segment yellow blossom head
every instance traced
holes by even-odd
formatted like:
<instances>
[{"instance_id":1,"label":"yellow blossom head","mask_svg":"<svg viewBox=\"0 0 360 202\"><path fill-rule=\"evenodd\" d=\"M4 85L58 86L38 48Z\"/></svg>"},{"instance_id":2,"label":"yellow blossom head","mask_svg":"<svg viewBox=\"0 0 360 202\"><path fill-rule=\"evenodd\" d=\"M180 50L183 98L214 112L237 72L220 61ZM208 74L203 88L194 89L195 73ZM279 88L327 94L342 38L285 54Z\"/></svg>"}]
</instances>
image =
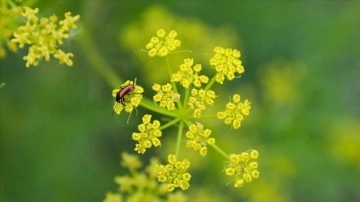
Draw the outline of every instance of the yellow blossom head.
<instances>
[{"instance_id":1,"label":"yellow blossom head","mask_svg":"<svg viewBox=\"0 0 360 202\"><path fill-rule=\"evenodd\" d=\"M175 102L179 101L180 97L180 95L174 92L170 83L166 83L168 84L162 85L162 86L158 84L154 84L152 87L153 90L156 91L156 95L153 96L153 100L156 102L158 102L160 106L166 108L171 111L174 110L175 110Z\"/></svg>"},{"instance_id":2,"label":"yellow blossom head","mask_svg":"<svg viewBox=\"0 0 360 202\"><path fill-rule=\"evenodd\" d=\"M171 192L172 191L176 188L178 187L184 190L188 189L190 185L189 186L189 182L191 178L191 174L186 171L190 168L190 163L186 158L182 161L177 161L175 155L169 153L168 158L168 164L165 165L159 164L156 167L156 172L158 181L166 184L167 190L167 191Z\"/></svg>"},{"instance_id":3,"label":"yellow blossom head","mask_svg":"<svg viewBox=\"0 0 360 202\"><path fill-rule=\"evenodd\" d=\"M236 75L234 74L241 74L244 72L244 68L241 63L240 56L241 55L239 51L235 49L232 49L220 47L215 47L214 50L214 55L210 60L210 66L216 70L216 82L222 84L225 79L232 80L234 79Z\"/></svg>"},{"instance_id":4,"label":"yellow blossom head","mask_svg":"<svg viewBox=\"0 0 360 202\"><path fill-rule=\"evenodd\" d=\"M199 75L199 71L200 72L202 68L200 64L197 64L193 66L193 59L187 58L188 59L184 59L184 63L180 65L180 68L178 72L173 74L171 80L171 81L176 82L180 82L180 84L185 88L189 88L191 84L195 86L195 87L200 88L202 84L204 84L208 83L209 79L206 75Z\"/></svg>"},{"instance_id":5,"label":"yellow blossom head","mask_svg":"<svg viewBox=\"0 0 360 202\"><path fill-rule=\"evenodd\" d=\"M192 124L189 126L189 130L186 132L186 136L188 139L186 143L186 146L198 152L201 156L205 156L207 153L207 145L210 145L215 143L215 139L214 138L210 138L211 133L211 129L204 129L204 126L200 123L195 123L197 124Z\"/></svg>"},{"instance_id":6,"label":"yellow blossom head","mask_svg":"<svg viewBox=\"0 0 360 202\"><path fill-rule=\"evenodd\" d=\"M163 135L160 129L160 123L158 120L154 120L151 124L151 118L152 116L148 114L145 114L142 119L143 123L139 125L138 124L138 128L139 132L137 133L134 132L132 135L132 139L138 142L136 145L135 150L139 153L143 154L147 151L145 150L153 146L157 147L161 145L161 142L159 138Z\"/></svg>"},{"instance_id":7,"label":"yellow blossom head","mask_svg":"<svg viewBox=\"0 0 360 202\"><path fill-rule=\"evenodd\" d=\"M207 109L207 106L213 106L214 102L214 100L216 96L214 91L210 90L197 89L193 88L191 91L191 96L189 97L188 106L195 111L193 111L193 115L195 118L199 118L200 117L202 112Z\"/></svg>"},{"instance_id":8,"label":"yellow blossom head","mask_svg":"<svg viewBox=\"0 0 360 202\"><path fill-rule=\"evenodd\" d=\"M29 45L28 54L22 58L26 61L26 67L37 66L42 59L49 62L51 54L55 58L59 60L60 64L64 63L69 66L73 65L71 58L73 57L73 53L66 53L58 47L63 44L63 40L69 37L69 33L70 29L76 28L75 22L81 17L78 15L72 16L70 12L65 13L65 19L58 22L58 18L54 15L47 18L45 17L40 18L36 15L39 11L38 7L34 9L27 7L23 7L21 15L27 19L25 25L18 27L18 31L14 32L14 37L11 41L12 43L17 44L22 49L25 45Z\"/></svg>"},{"instance_id":9,"label":"yellow blossom head","mask_svg":"<svg viewBox=\"0 0 360 202\"><path fill-rule=\"evenodd\" d=\"M127 113L131 113L134 109L140 105L142 98L142 94L144 91L142 87L136 84L132 81L128 80L124 84L123 83L119 89L115 89L112 91L112 95L115 99L113 110L115 113L119 115L124 108Z\"/></svg>"},{"instance_id":10,"label":"yellow blossom head","mask_svg":"<svg viewBox=\"0 0 360 202\"><path fill-rule=\"evenodd\" d=\"M241 102L239 94L234 94L231 101L226 105L226 109L223 111L217 113L217 117L224 120L225 124L228 125L232 124L233 128L236 129L240 128L242 120L243 120L244 116L248 116L250 112L251 106L251 104L247 99L243 102Z\"/></svg>"},{"instance_id":11,"label":"yellow blossom head","mask_svg":"<svg viewBox=\"0 0 360 202\"><path fill-rule=\"evenodd\" d=\"M139 159L137 155L127 154L129 153L123 152L121 156L122 156L122 163L121 163L123 167L126 167L130 169L130 170L134 170L139 169L142 165L142 164Z\"/></svg>"},{"instance_id":12,"label":"yellow blossom head","mask_svg":"<svg viewBox=\"0 0 360 202\"><path fill-rule=\"evenodd\" d=\"M243 152L240 154L230 154L229 158L230 160L227 165L225 169L225 174L229 176L234 176L236 180L234 186L237 187L241 187L243 186L245 182L250 182L254 179L258 179L260 174L258 170L257 171L258 166L258 162L256 161L260 153L256 150L252 150L249 152Z\"/></svg>"},{"instance_id":13,"label":"yellow blossom head","mask_svg":"<svg viewBox=\"0 0 360 202\"><path fill-rule=\"evenodd\" d=\"M149 51L148 54L151 57L158 56L162 57L166 56L171 52L175 51L176 48L180 47L181 42L179 41L181 40L176 39L178 33L174 30L170 31L166 36L166 31L163 29L159 29L156 36L152 37L146 46L146 49Z\"/></svg>"}]
</instances>

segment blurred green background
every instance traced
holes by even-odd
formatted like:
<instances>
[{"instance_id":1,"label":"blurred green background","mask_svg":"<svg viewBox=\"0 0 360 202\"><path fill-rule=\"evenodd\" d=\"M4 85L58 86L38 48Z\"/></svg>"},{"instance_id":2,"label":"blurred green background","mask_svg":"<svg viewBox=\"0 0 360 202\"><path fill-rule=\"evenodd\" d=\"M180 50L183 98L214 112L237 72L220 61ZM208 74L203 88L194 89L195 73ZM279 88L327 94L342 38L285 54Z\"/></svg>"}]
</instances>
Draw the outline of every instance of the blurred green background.
<instances>
[{"instance_id":1,"label":"blurred green background","mask_svg":"<svg viewBox=\"0 0 360 202\"><path fill-rule=\"evenodd\" d=\"M120 151L133 152L134 144L130 134L136 129L137 121L146 110L139 108L139 115L131 117L130 124L126 124L127 115L112 116L113 99L110 91L122 83L104 77L104 70L94 69L94 64L101 66L108 65L121 80L132 80L136 77L139 84L144 87L148 97L152 96L150 88L154 82L166 82L160 59L150 59L142 50L149 39L159 28L176 29L183 49L193 50L190 56L208 68L208 61L212 54L212 48L217 45L241 50L245 73L231 84L227 82L219 89L225 102L232 93L239 93L253 102L251 115L245 119L239 131L229 130L229 126L217 125L212 131L219 145L234 153L254 148L260 151L260 178L240 189L233 188L223 174L224 159L211 149L207 158L199 158L199 165L194 167L191 189L187 193L192 201L360 201L360 58L360 1L210 1L170 1L153 3L149 1L51 1L37 2L33 7L39 7L40 15L48 16L54 13L61 18L66 11L81 15L81 23L64 45L65 50L74 53L74 66L70 68L60 65L55 60L40 63L39 67L26 69L22 57L28 52L23 49L0 60L0 81L7 84L0 89L0 202L35 201L102 201L107 191L115 191L117 187L112 178L127 173L120 165ZM167 156L153 149L143 159L153 154ZM188 57L188 54L175 54L173 59ZM162 143L165 149L174 139L168 138L168 143Z\"/></svg>"}]
</instances>

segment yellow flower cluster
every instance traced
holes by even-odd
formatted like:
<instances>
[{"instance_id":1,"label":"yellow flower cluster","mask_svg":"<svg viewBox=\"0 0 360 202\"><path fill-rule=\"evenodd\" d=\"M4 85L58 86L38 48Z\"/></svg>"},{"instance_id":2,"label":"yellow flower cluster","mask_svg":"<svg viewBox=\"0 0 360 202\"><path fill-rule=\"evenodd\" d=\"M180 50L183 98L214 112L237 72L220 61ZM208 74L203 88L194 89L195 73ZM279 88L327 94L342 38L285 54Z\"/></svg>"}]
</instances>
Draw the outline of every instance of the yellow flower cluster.
<instances>
[{"instance_id":1,"label":"yellow flower cluster","mask_svg":"<svg viewBox=\"0 0 360 202\"><path fill-rule=\"evenodd\" d=\"M200 75L199 77L198 73L202 70L201 64L197 64L193 66L193 59L187 58L188 59L184 59L184 63L180 65L180 70L172 75L171 81L176 82L180 82L181 85L185 88L189 88L190 84L192 84L196 87L200 88L202 83L206 84L207 82L208 84L209 78L205 75Z\"/></svg>"},{"instance_id":2,"label":"yellow flower cluster","mask_svg":"<svg viewBox=\"0 0 360 202\"><path fill-rule=\"evenodd\" d=\"M186 171L190 168L190 163L186 158L182 161L177 161L175 155L169 154L168 157L168 164L164 165L158 164L156 167L156 172L158 181L166 184L166 189L170 192L174 190L174 189L178 187L184 190L188 189L190 185L189 186L189 182L191 178L191 174Z\"/></svg>"},{"instance_id":3,"label":"yellow flower cluster","mask_svg":"<svg viewBox=\"0 0 360 202\"><path fill-rule=\"evenodd\" d=\"M158 120L154 120L151 124L151 115L145 114L142 119L143 123L139 125L138 126L139 133L135 133L135 131L132 135L132 139L139 142L136 145L135 150L139 153L143 154L147 151L145 150L153 146L157 147L161 145L161 140L158 138L162 136L162 131L158 128L160 127L160 123Z\"/></svg>"},{"instance_id":4,"label":"yellow flower cluster","mask_svg":"<svg viewBox=\"0 0 360 202\"><path fill-rule=\"evenodd\" d=\"M126 112L131 113L134 109L134 108L138 107L142 99L142 94L144 91L144 89L140 86L135 84L135 82L128 80L123 84L121 85L120 89L115 89L112 91L112 95L115 99L117 95L123 88L124 88L129 85L134 85L134 90L133 88L130 92L123 96L123 101L119 102L115 101L113 107L113 111L117 114L119 115L124 108Z\"/></svg>"},{"instance_id":5,"label":"yellow flower cluster","mask_svg":"<svg viewBox=\"0 0 360 202\"><path fill-rule=\"evenodd\" d=\"M105 200L104 198L103 202L123 202L123 201L120 194L118 193L107 192L106 195Z\"/></svg>"},{"instance_id":6,"label":"yellow flower cluster","mask_svg":"<svg viewBox=\"0 0 360 202\"><path fill-rule=\"evenodd\" d=\"M154 84L152 87L152 89L158 93L152 97L155 102L159 102L160 106L165 108L165 107L169 110L175 110L175 102L179 101L180 97L180 95L176 93L173 92L171 84L168 83L164 85Z\"/></svg>"},{"instance_id":7,"label":"yellow flower cluster","mask_svg":"<svg viewBox=\"0 0 360 202\"><path fill-rule=\"evenodd\" d=\"M164 29L159 29L157 32L157 36L151 38L149 43L146 45L146 49L149 51L148 54L151 57L158 56L162 57L166 56L177 48L180 47L181 43L180 40L176 39L178 33L174 30L170 31L167 36Z\"/></svg>"},{"instance_id":8,"label":"yellow flower cluster","mask_svg":"<svg viewBox=\"0 0 360 202\"><path fill-rule=\"evenodd\" d=\"M225 170L226 175L231 176L235 176L236 178L234 186L237 187L242 187L245 182L251 182L253 178L254 179L255 179L259 178L260 172L256 169L258 168L258 164L257 160L259 156L259 152L257 150L253 150L249 152L243 152L240 154L231 154L230 156L230 160L229 164Z\"/></svg>"},{"instance_id":9,"label":"yellow flower cluster","mask_svg":"<svg viewBox=\"0 0 360 202\"><path fill-rule=\"evenodd\" d=\"M240 95L238 94L234 94L232 100L232 102L229 102L226 106L226 107L225 111L222 111L217 113L217 117L220 119L224 119L225 124L228 125L232 124L232 125L234 129L238 129L241 125L241 123L244 117L249 115L251 107L251 103L247 99L243 102L240 101Z\"/></svg>"},{"instance_id":10,"label":"yellow flower cluster","mask_svg":"<svg viewBox=\"0 0 360 202\"><path fill-rule=\"evenodd\" d=\"M3 0L1 1L0 2L0 28L1 26L0 33L0 59L5 57L6 55L6 51L5 46L9 49L14 52L18 49L15 43L11 43L9 39L13 34L13 33L17 28L17 19L19 15L20 17L21 11L20 7L12 7L5 5L9 2Z\"/></svg>"},{"instance_id":11,"label":"yellow flower cluster","mask_svg":"<svg viewBox=\"0 0 360 202\"><path fill-rule=\"evenodd\" d=\"M206 110L207 107L206 106L208 105L212 106L214 104L214 100L216 96L214 91L210 90L206 90L200 89L201 90L193 89L191 91L191 95L188 102L188 106L192 109L194 110L193 115L195 118L199 118L201 115L202 111Z\"/></svg>"},{"instance_id":12,"label":"yellow flower cluster","mask_svg":"<svg viewBox=\"0 0 360 202\"><path fill-rule=\"evenodd\" d=\"M141 164L136 163L136 166L134 167L131 162L140 162L138 156L124 153L122 155L122 165L127 165L123 167L125 167L130 171L130 175L118 176L115 177L115 182L119 185L118 192L113 193L108 191L103 202L112 202L135 201L153 201L176 202L184 202L188 201L187 197L181 192L169 193L166 188L166 185L158 183L156 179L156 174L155 170L157 165L157 159L152 158L150 161L150 164L141 171Z\"/></svg>"},{"instance_id":13,"label":"yellow flower cluster","mask_svg":"<svg viewBox=\"0 0 360 202\"><path fill-rule=\"evenodd\" d=\"M138 157L139 156L129 154L125 152L123 154L122 152L121 158L122 156L122 160L121 165L124 167L129 169L130 170L134 170L138 169L142 167L142 164Z\"/></svg>"},{"instance_id":14,"label":"yellow flower cluster","mask_svg":"<svg viewBox=\"0 0 360 202\"><path fill-rule=\"evenodd\" d=\"M222 84L225 79L225 77L229 80L233 80L235 77L235 73L241 74L244 72L244 68L241 63L240 56L241 55L239 51L235 49L232 49L220 47L215 47L214 50L215 55L210 59L210 64L216 71L217 72L216 77L216 81L221 84Z\"/></svg>"},{"instance_id":15,"label":"yellow flower cluster","mask_svg":"<svg viewBox=\"0 0 360 202\"><path fill-rule=\"evenodd\" d=\"M197 123L195 124L191 124L189 127L189 131L186 132L186 136L188 139L186 143L186 147L193 149L194 151L198 151L201 156L205 156L207 153L207 147L208 143L210 145L215 143L215 138L210 138L211 133L211 129L204 129L204 127L201 123Z\"/></svg>"},{"instance_id":16,"label":"yellow flower cluster","mask_svg":"<svg viewBox=\"0 0 360 202\"><path fill-rule=\"evenodd\" d=\"M51 54L55 58L59 60L60 64L64 63L69 66L73 65L71 58L74 55L71 53L66 53L62 50L57 47L63 44L63 40L68 38L70 29L76 28L75 22L81 17L78 15L72 16L70 12L65 13L65 19L58 22L58 18L54 15L48 18L43 17L38 19L37 14L40 10L37 8L33 9L28 7L24 7L21 15L27 19L26 24L18 28L17 32L14 33L14 38L10 41L13 43L17 43L20 48L23 48L25 44L30 45L28 52L28 55L23 58L26 62L26 67L37 66L40 60L44 59L49 62Z\"/></svg>"}]
</instances>

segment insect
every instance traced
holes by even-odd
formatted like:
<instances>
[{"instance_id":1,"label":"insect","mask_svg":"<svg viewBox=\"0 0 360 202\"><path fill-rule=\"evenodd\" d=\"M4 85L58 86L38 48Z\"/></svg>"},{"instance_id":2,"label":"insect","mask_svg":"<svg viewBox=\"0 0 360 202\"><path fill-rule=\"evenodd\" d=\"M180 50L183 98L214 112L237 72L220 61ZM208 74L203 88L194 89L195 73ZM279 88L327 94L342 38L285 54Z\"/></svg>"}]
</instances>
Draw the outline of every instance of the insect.
<instances>
[{"instance_id":1,"label":"insect","mask_svg":"<svg viewBox=\"0 0 360 202\"><path fill-rule=\"evenodd\" d=\"M126 105L124 104L125 100L125 96L130 94L129 93L134 89L135 89L135 85L133 84L128 84L127 86L121 87L119 91L116 93L116 97L115 98L116 102L121 103L122 105Z\"/></svg>"},{"instance_id":2,"label":"insect","mask_svg":"<svg viewBox=\"0 0 360 202\"><path fill-rule=\"evenodd\" d=\"M115 101L122 104L123 105L125 105L126 99L125 101L125 96L130 95L130 92L135 89L136 81L136 77L133 82L134 83L131 83L125 86L121 86L119 91L116 94ZM134 93L132 94L136 94L138 93Z\"/></svg>"}]
</instances>

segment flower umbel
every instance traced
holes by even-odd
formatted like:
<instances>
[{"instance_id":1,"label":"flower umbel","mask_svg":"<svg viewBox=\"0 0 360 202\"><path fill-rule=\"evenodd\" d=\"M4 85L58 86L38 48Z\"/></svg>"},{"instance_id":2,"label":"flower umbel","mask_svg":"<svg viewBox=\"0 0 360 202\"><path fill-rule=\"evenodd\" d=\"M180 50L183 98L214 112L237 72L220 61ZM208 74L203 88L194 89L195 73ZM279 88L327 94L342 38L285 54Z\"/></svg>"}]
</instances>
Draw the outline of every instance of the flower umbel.
<instances>
[{"instance_id":1,"label":"flower umbel","mask_svg":"<svg viewBox=\"0 0 360 202\"><path fill-rule=\"evenodd\" d=\"M194 88L194 89L191 90L191 95L188 102L188 106L192 109L194 110L193 115L195 118L199 118L201 115L202 111L206 110L208 108L205 106L211 106L214 104L214 100L216 96L214 91L210 90L204 90L202 89L198 90Z\"/></svg>"},{"instance_id":2,"label":"flower umbel","mask_svg":"<svg viewBox=\"0 0 360 202\"><path fill-rule=\"evenodd\" d=\"M164 29L159 29L157 32L157 36L151 38L149 43L146 45L146 49L149 51L148 54L151 57L158 56L162 57L166 56L171 52L173 52L176 48L180 47L181 42L179 41L181 40L176 39L177 35L177 33L175 30L171 30L167 36Z\"/></svg>"},{"instance_id":3,"label":"flower umbel","mask_svg":"<svg viewBox=\"0 0 360 202\"><path fill-rule=\"evenodd\" d=\"M136 151L143 154L147 151L145 150L153 146L157 147L161 145L161 140L158 138L162 136L162 131L158 128L160 127L160 123L158 120L154 120L151 124L151 115L145 114L142 119L143 123L139 125L138 126L139 133L135 133L135 131L132 135L132 139L139 142L136 144L135 151Z\"/></svg>"},{"instance_id":4,"label":"flower umbel","mask_svg":"<svg viewBox=\"0 0 360 202\"><path fill-rule=\"evenodd\" d=\"M14 38L10 41L13 43L17 43L20 48L24 48L24 45L30 45L28 55L23 58L26 62L26 67L37 66L39 62L43 59L49 62L51 54L55 58L59 60L60 64L64 63L69 66L73 65L71 58L74 55L71 53L66 53L58 47L63 44L64 39L69 38L69 33L70 29L75 29L76 25L75 22L81 17L78 15L72 16L70 12L65 13L65 19L60 21L59 22L57 16L54 15L47 18L44 17L40 18L37 17L37 13L40 12L38 8L33 9L28 7L23 7L22 16L26 18L26 24L19 27L17 31L14 34Z\"/></svg>"},{"instance_id":5,"label":"flower umbel","mask_svg":"<svg viewBox=\"0 0 360 202\"><path fill-rule=\"evenodd\" d=\"M234 79L235 77L235 73L241 74L244 72L244 68L241 63L240 56L241 55L239 51L235 49L224 48L220 47L217 47L213 49L215 54L210 60L210 64L216 71L217 72L216 77L216 82L222 84L225 79L225 77L230 81Z\"/></svg>"},{"instance_id":6,"label":"flower umbel","mask_svg":"<svg viewBox=\"0 0 360 202\"><path fill-rule=\"evenodd\" d=\"M234 186L237 187L242 187L245 182L251 182L253 178L254 179L260 178L259 177L259 171L257 170L258 166L258 162L255 160L257 160L259 156L259 152L257 150L253 150L249 152L243 152L240 154L230 154L230 160L225 170L225 174L229 176L235 176L235 182Z\"/></svg>"},{"instance_id":7,"label":"flower umbel","mask_svg":"<svg viewBox=\"0 0 360 202\"><path fill-rule=\"evenodd\" d=\"M225 124L228 125L232 124L233 128L236 129L240 128L242 120L243 120L244 116L248 116L250 112L251 107L251 103L247 99L243 102L240 101L240 95L238 94L234 94L232 98L232 101L227 104L226 107L225 111L222 111L217 113L217 117L220 119L224 119Z\"/></svg>"},{"instance_id":8,"label":"flower umbel","mask_svg":"<svg viewBox=\"0 0 360 202\"><path fill-rule=\"evenodd\" d=\"M132 132L132 139L136 141L135 149L136 153L144 154L150 147L158 147L162 144L159 138L173 125L177 130L176 143L173 154L167 154L167 164L156 164L155 172L153 177L163 184L166 191L171 192L178 188L185 190L189 188L191 175L188 171L190 163L185 157L183 161L178 161L182 147L185 141L186 146L203 156L207 155L209 146L230 161L225 170L226 175L235 176L235 187L241 187L243 184L259 177L258 164L256 160L259 154L255 149L250 152L244 152L238 155L234 154L229 155L216 144L214 134L211 129L203 127L207 119L218 118L224 120L225 124L230 125L235 129L239 128L244 117L249 115L251 104L248 100L240 101L240 94L234 94L230 102L226 104L225 110L218 112L211 110L215 103L215 98L222 95L215 92L212 87L216 84L223 84L224 79L233 80L236 74L242 74L244 70L240 60L240 52L235 49L227 49L219 47L214 49L215 55L210 61L210 65L217 71L211 76L201 75L202 64L194 64L194 59L186 58L176 71L170 66L172 61L166 59L167 69L169 76L170 82L163 85L156 83L151 88L156 92L153 96L153 101L145 99L140 103L142 96L143 89L128 81L118 89L113 90L113 95L116 99L114 110L118 115L124 109L128 112L132 111L134 107L140 105L151 111L156 112L164 116L162 124L157 120L151 120L152 115L146 114L142 117L142 122L138 127L138 132ZM165 56L181 44L176 42L176 32L172 31L167 36L164 30L160 29L147 45L149 57L158 56ZM121 186L121 191L134 192L132 178L122 177L116 180ZM126 166L134 165L133 171L141 165L128 158ZM136 180L144 182L146 177L142 175L138 175ZM167 135L171 139L171 134ZM187 126L188 130L184 131Z\"/></svg>"},{"instance_id":9,"label":"flower umbel","mask_svg":"<svg viewBox=\"0 0 360 202\"><path fill-rule=\"evenodd\" d=\"M178 187L184 190L188 189L190 185L189 186L189 182L191 178L191 174L186 171L190 168L190 163L186 158L182 161L177 161L175 155L169 154L168 157L168 164L164 165L159 164L156 167L157 178L159 182L162 182L166 184L166 189L170 192L174 190L174 189Z\"/></svg>"},{"instance_id":10,"label":"flower umbel","mask_svg":"<svg viewBox=\"0 0 360 202\"><path fill-rule=\"evenodd\" d=\"M204 129L204 127L201 123L197 123L189 126L189 131L186 132L186 136L188 139L186 143L186 146L194 150L194 151L198 151L201 156L205 156L207 153L207 145L210 145L215 143L215 138L210 138L211 133L211 129Z\"/></svg>"},{"instance_id":11,"label":"flower umbel","mask_svg":"<svg viewBox=\"0 0 360 202\"><path fill-rule=\"evenodd\" d=\"M207 82L208 84L209 78L205 75L198 75L202 68L200 64L197 64L193 66L193 59L187 58L188 59L184 59L184 63L180 65L180 70L172 75L171 81L178 82L185 88L189 88L190 84L192 84L196 87L200 88L202 83L206 84Z\"/></svg>"},{"instance_id":12,"label":"flower umbel","mask_svg":"<svg viewBox=\"0 0 360 202\"><path fill-rule=\"evenodd\" d=\"M152 97L155 102L159 102L160 106L166 108L171 111L174 110L175 110L175 102L179 101L180 95L174 92L171 84L168 83L164 85L154 84L152 87L152 89L158 93Z\"/></svg>"},{"instance_id":13,"label":"flower umbel","mask_svg":"<svg viewBox=\"0 0 360 202\"><path fill-rule=\"evenodd\" d=\"M126 87L132 84L134 88L132 90L121 97L120 96L121 100L115 100L114 104L113 109L114 112L119 115L124 108L127 113L131 113L134 109L140 105L142 98L142 94L144 91L142 87L138 85L137 85L132 81L128 80L123 84L121 85L120 89L115 89L112 91L112 95L115 99L118 96L121 91L122 90Z\"/></svg>"},{"instance_id":14,"label":"flower umbel","mask_svg":"<svg viewBox=\"0 0 360 202\"><path fill-rule=\"evenodd\" d=\"M129 171L130 175L116 176L115 179L115 183L119 185L119 187L115 193L107 192L106 196L103 202L107 202L140 201L157 201L176 202L174 201L184 202L188 201L186 196L182 192L169 193L166 188L166 185L158 183L156 179L156 174L155 170L157 165L157 159L153 158L150 161L149 165L141 170L141 166L137 167L126 166L130 172ZM129 165L125 162L132 158L131 162L132 161L139 161L139 156L124 153L120 156L123 156L122 165Z\"/></svg>"}]
</instances>

